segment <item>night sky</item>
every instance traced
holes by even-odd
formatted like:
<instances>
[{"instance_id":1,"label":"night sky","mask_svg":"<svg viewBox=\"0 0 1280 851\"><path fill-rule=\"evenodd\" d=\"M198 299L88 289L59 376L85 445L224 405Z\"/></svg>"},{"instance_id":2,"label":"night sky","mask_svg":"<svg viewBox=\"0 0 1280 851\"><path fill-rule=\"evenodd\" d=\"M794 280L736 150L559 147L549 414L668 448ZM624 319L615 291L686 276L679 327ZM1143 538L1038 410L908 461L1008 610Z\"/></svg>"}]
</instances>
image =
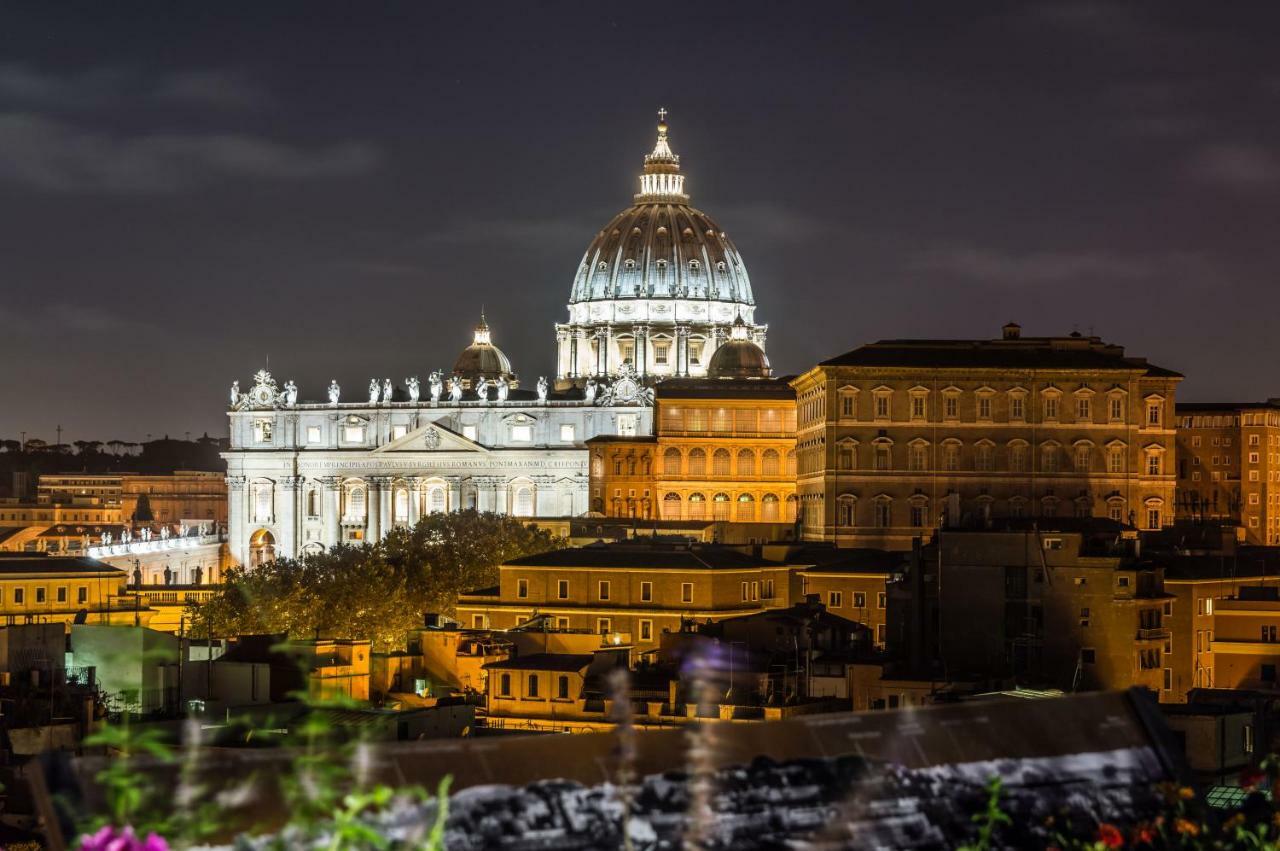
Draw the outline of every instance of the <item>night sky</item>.
<instances>
[{"instance_id":1,"label":"night sky","mask_svg":"<svg viewBox=\"0 0 1280 851\"><path fill-rule=\"evenodd\" d=\"M1280 4L1272 3L694 3L272 3L0 3L0 434L68 440L225 433L226 388L264 365L317 400L331 377L358 399L372 374L397 380L451 366L484 305L496 340L527 384L553 371L554 336L582 250L613 213L628 205L662 105L694 205L715 217L744 253L775 368L789 373L879 337L992 337L1012 318L1029 334L1097 333L1186 376L1180 399L1249 399L1280 395L1274 322L1280 303Z\"/></svg>"}]
</instances>

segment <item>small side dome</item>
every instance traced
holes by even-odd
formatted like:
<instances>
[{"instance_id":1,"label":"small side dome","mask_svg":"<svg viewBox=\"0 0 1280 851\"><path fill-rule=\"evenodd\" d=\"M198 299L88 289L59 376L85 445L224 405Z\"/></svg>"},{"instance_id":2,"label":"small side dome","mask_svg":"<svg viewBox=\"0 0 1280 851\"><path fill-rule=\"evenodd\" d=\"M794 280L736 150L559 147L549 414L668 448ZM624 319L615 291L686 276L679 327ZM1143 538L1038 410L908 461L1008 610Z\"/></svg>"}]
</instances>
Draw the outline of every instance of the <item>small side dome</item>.
<instances>
[{"instance_id":1,"label":"small side dome","mask_svg":"<svg viewBox=\"0 0 1280 851\"><path fill-rule=\"evenodd\" d=\"M770 363L763 349L749 338L748 329L742 318L738 317L734 323L730 339L714 351L708 367L708 375L713 378L730 379L739 378L754 379L769 378L772 373Z\"/></svg>"},{"instance_id":2,"label":"small side dome","mask_svg":"<svg viewBox=\"0 0 1280 851\"><path fill-rule=\"evenodd\" d=\"M461 352L454 364L453 373L461 377L471 384L480 379L493 380L503 378L510 382L514 379L509 360L501 350L492 344L489 327L482 313L480 323L476 326L473 343Z\"/></svg>"}]
</instances>

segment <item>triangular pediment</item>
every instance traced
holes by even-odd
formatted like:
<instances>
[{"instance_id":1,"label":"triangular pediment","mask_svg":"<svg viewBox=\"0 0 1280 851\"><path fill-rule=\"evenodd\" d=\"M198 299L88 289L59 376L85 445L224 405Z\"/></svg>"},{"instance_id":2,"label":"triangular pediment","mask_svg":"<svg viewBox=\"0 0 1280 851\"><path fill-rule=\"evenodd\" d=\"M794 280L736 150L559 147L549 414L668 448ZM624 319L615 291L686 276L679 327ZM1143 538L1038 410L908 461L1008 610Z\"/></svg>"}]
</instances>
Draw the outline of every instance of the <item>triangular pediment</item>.
<instances>
[{"instance_id":1,"label":"triangular pediment","mask_svg":"<svg viewBox=\"0 0 1280 851\"><path fill-rule=\"evenodd\" d=\"M374 450L374 453L409 452L463 452L490 453L489 449L457 433L437 422L433 422L422 426Z\"/></svg>"}]
</instances>

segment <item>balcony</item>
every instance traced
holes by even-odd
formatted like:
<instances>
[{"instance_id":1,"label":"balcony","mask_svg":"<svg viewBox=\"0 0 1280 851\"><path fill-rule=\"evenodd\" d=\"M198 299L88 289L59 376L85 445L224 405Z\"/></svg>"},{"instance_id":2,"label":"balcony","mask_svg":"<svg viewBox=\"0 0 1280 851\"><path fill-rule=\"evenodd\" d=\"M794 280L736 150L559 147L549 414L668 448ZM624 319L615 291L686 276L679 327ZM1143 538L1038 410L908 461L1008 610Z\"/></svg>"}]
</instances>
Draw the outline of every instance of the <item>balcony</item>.
<instances>
[{"instance_id":1,"label":"balcony","mask_svg":"<svg viewBox=\"0 0 1280 851\"><path fill-rule=\"evenodd\" d=\"M1168 640L1171 636L1171 631L1165 627L1156 627L1144 628L1140 627L1137 631L1136 640L1140 642L1163 641Z\"/></svg>"}]
</instances>

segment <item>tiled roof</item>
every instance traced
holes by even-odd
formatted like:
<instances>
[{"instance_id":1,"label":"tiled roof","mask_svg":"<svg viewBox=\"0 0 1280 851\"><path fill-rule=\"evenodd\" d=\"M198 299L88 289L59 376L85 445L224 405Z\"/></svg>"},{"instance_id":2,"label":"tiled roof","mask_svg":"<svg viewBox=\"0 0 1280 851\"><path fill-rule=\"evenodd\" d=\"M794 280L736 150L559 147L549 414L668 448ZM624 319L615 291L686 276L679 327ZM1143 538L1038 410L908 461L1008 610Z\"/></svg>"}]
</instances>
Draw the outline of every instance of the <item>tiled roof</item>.
<instances>
[{"instance_id":1,"label":"tiled roof","mask_svg":"<svg viewBox=\"0 0 1280 851\"><path fill-rule=\"evenodd\" d=\"M681 546L620 543L616 544L593 544L585 547L565 549L516 559L505 563L509 566L615 568L673 569L677 570L744 569L779 565L779 563L744 554L736 550L714 546Z\"/></svg>"},{"instance_id":2,"label":"tiled roof","mask_svg":"<svg viewBox=\"0 0 1280 851\"><path fill-rule=\"evenodd\" d=\"M126 572L101 561L86 557L55 556L32 553L0 553L0 576L45 574L50 573L72 575L92 574L119 574L123 576Z\"/></svg>"},{"instance_id":3,"label":"tiled roof","mask_svg":"<svg viewBox=\"0 0 1280 851\"><path fill-rule=\"evenodd\" d=\"M658 402L669 399L736 399L747 400L764 399L795 400L795 390L789 383L793 376L777 378L757 379L674 378L661 381L656 388L656 398Z\"/></svg>"},{"instance_id":4,"label":"tiled roof","mask_svg":"<svg viewBox=\"0 0 1280 851\"><path fill-rule=\"evenodd\" d=\"M1152 377L1181 377L1179 373L1147 363L1144 359L1124 356L1122 348L1084 340L1033 339L1024 338L1017 340L885 340L866 345L822 362L821 366L886 367L953 369L1098 370L1137 371Z\"/></svg>"}]
</instances>

